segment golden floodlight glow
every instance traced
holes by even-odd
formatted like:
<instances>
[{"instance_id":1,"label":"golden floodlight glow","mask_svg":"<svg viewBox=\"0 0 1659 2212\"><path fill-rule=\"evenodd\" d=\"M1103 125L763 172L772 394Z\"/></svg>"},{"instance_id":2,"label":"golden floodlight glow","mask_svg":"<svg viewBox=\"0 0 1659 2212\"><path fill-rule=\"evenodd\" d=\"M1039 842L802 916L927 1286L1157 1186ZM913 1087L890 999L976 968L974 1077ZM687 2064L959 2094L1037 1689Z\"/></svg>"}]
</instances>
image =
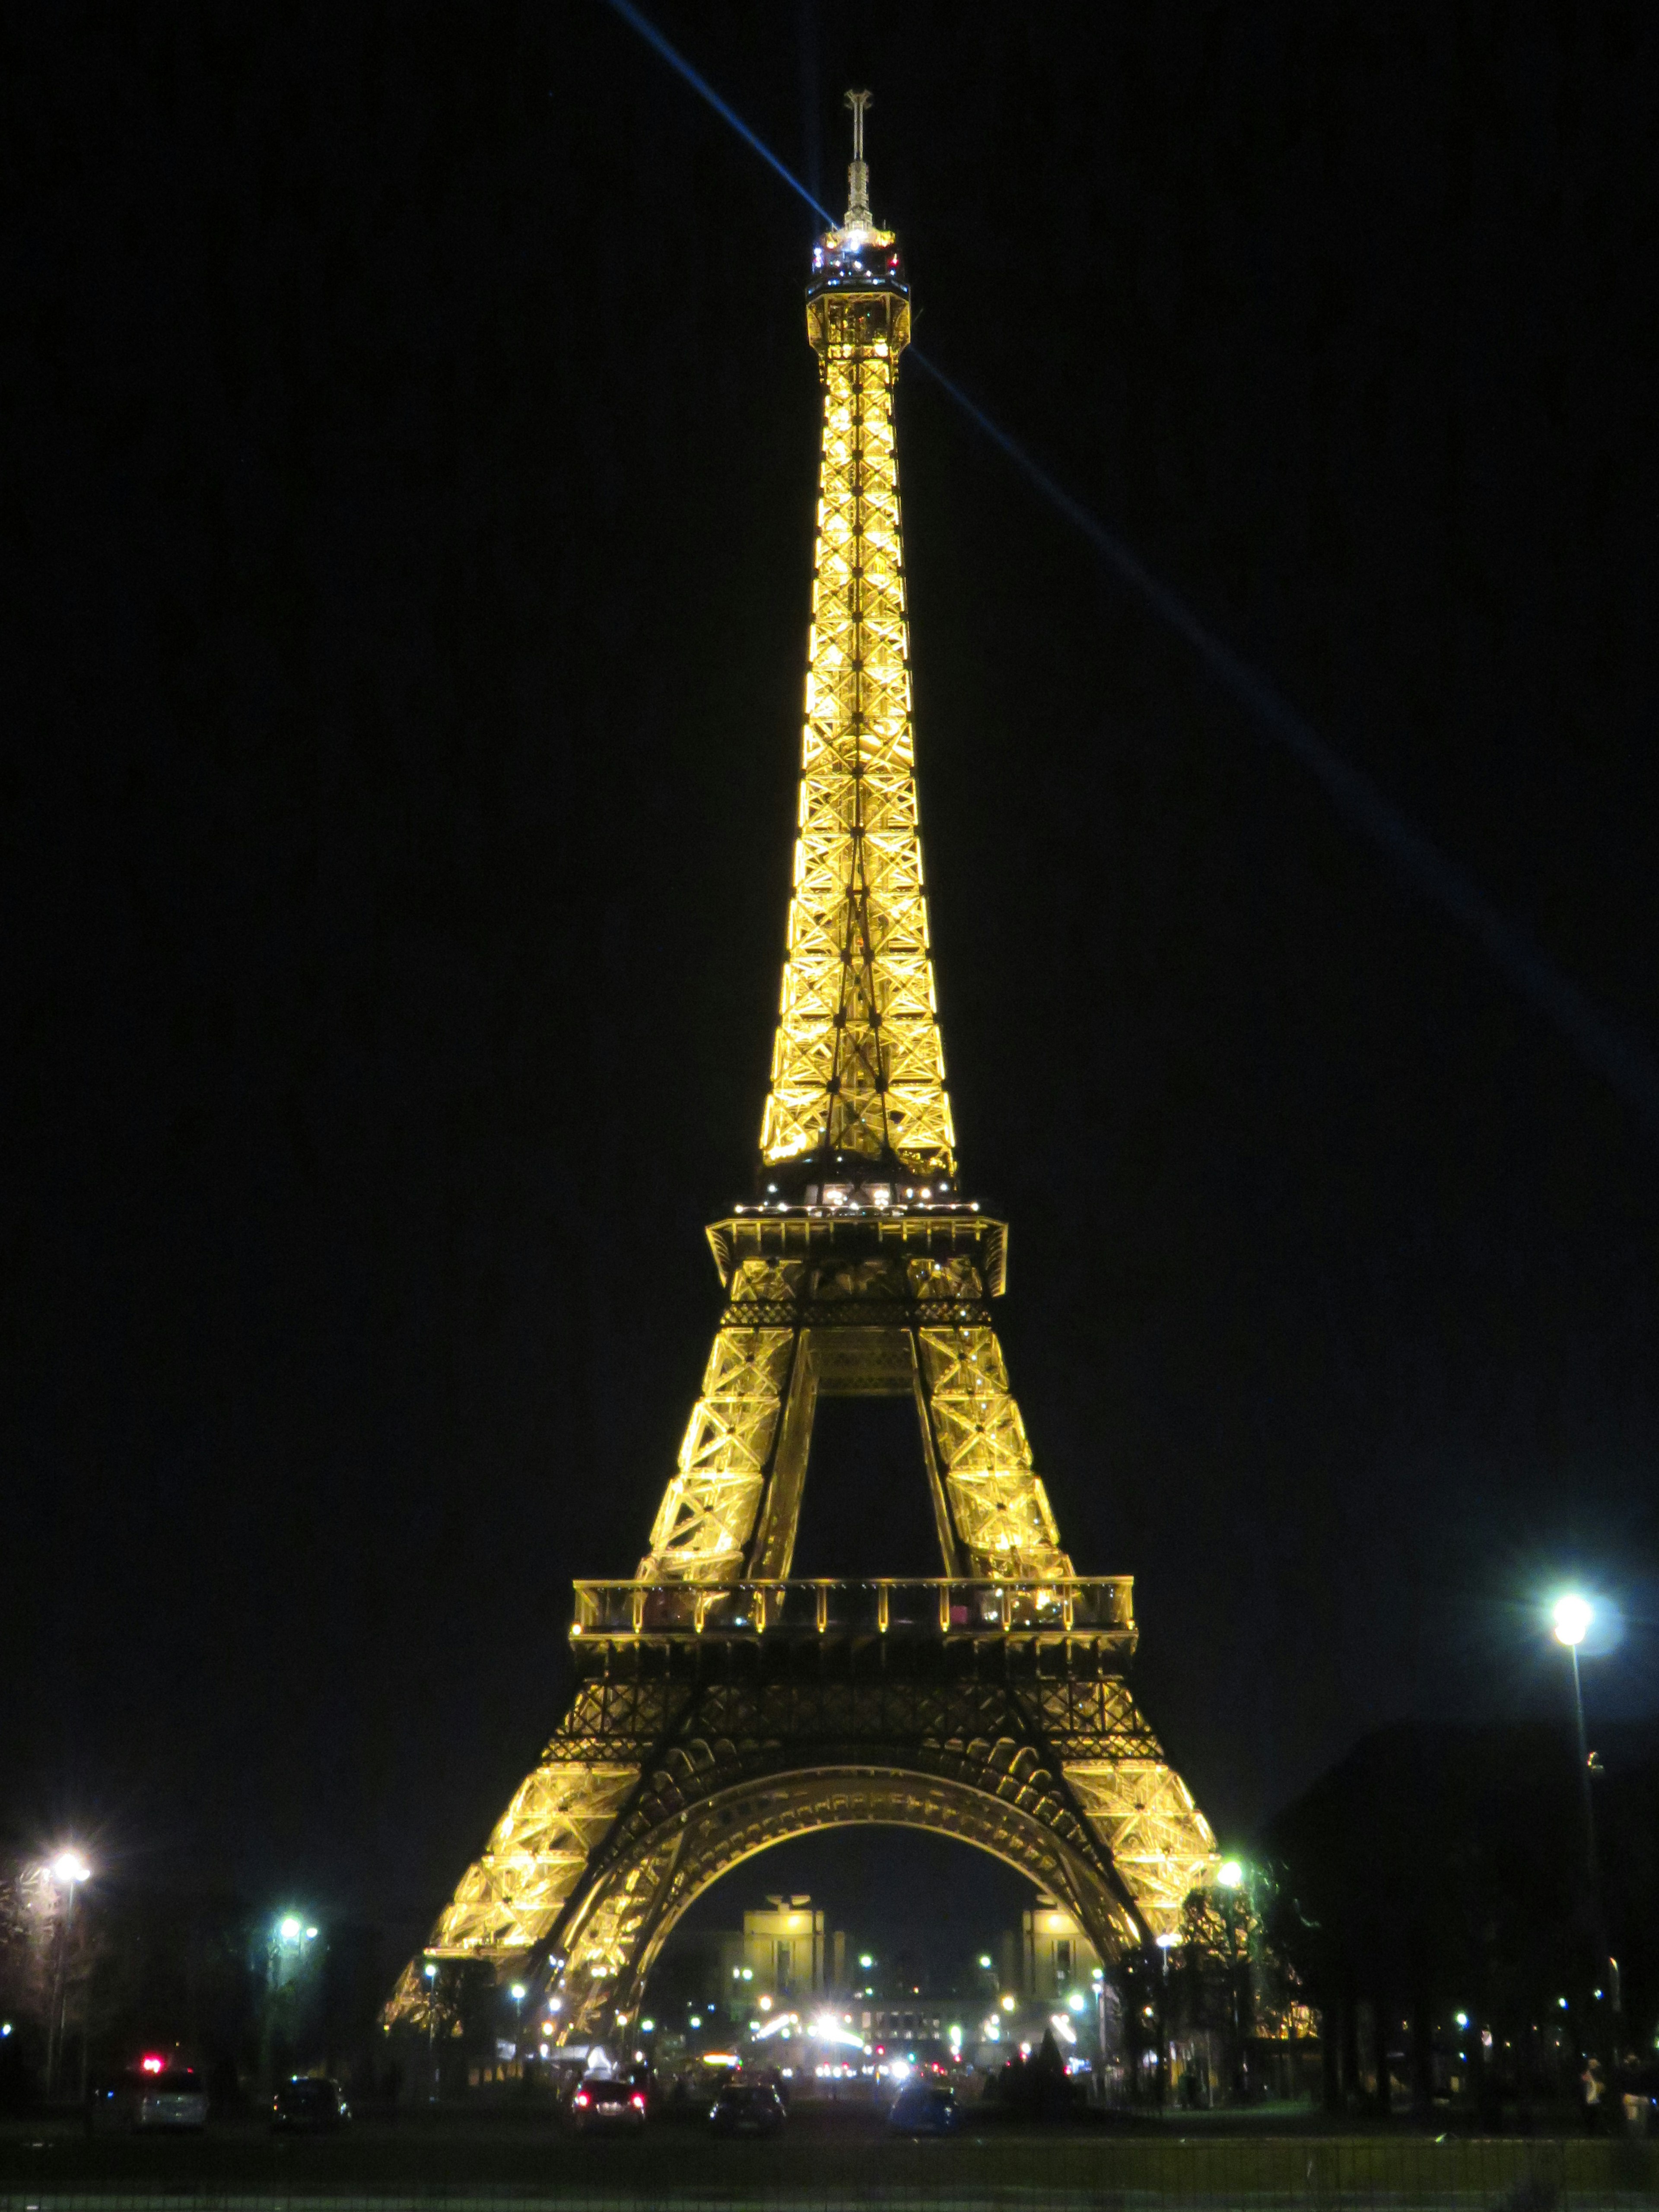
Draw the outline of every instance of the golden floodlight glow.
<instances>
[{"instance_id":1,"label":"golden floodlight glow","mask_svg":"<svg viewBox=\"0 0 1659 2212\"><path fill-rule=\"evenodd\" d=\"M770 1164L820 1152L898 1160L921 1180L954 1170L954 1138L934 992L919 831L893 401L898 355L908 338L908 307L893 311L894 343L873 343L869 296L849 293L814 301L811 327L823 378L823 434L797 846L771 1084L763 1123L762 1156Z\"/></svg>"}]
</instances>

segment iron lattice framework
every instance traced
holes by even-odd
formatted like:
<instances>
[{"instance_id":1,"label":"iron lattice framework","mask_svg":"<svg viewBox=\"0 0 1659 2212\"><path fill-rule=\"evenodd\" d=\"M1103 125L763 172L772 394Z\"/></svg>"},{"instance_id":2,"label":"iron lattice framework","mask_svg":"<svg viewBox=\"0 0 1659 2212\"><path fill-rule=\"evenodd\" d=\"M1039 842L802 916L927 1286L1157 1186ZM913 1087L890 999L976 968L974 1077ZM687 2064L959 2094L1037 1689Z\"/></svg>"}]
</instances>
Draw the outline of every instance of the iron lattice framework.
<instances>
[{"instance_id":1,"label":"iron lattice framework","mask_svg":"<svg viewBox=\"0 0 1659 2212\"><path fill-rule=\"evenodd\" d=\"M1214 1838L1133 1699L1123 1673L1136 1641L1127 1580L1074 1577L1034 1462L989 1311L1005 1281L1006 1229L960 1197L933 985L918 827L892 398L910 313L896 240L871 218L861 139L863 95L857 95L848 220L816 249L807 321L824 389L820 497L795 873L771 1082L762 1131L760 1197L708 1231L726 1297L699 1396L635 1581L577 1585L574 1702L435 1925L424 1960L485 1960L504 1973L549 1962L564 2039L590 2038L632 2016L662 1940L699 1892L745 1857L794 1832L860 1821L902 1822L960 1837L1026 1870L1068 1904L1103 1957L1176 1927L1185 1897L1214 1872ZM790 1579L803 1485L818 1395L907 1395L914 1402L945 1573L934 1583L825 1583ZM412 1961L388 2006L387 2021L425 2019L429 1979Z\"/></svg>"},{"instance_id":2,"label":"iron lattice framework","mask_svg":"<svg viewBox=\"0 0 1659 2212\"><path fill-rule=\"evenodd\" d=\"M840 295L825 289L811 305L810 332L823 369L823 436L812 618L809 639L799 836L772 1079L762 1132L762 1159L775 1167L806 1155L844 1153L860 1164L897 1160L919 1184L953 1173L954 1139L933 985L919 836L893 402L896 362L908 337L908 301L895 291ZM891 240L875 232L870 244L878 257Z\"/></svg>"}]
</instances>

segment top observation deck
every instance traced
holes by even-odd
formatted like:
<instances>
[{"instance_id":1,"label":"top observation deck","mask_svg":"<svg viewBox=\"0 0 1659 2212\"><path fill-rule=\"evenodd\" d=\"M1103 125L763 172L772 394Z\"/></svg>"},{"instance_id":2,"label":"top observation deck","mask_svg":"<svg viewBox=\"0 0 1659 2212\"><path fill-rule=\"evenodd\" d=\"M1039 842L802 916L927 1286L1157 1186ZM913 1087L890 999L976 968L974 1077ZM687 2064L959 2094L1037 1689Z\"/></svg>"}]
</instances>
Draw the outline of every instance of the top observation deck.
<instances>
[{"instance_id":1,"label":"top observation deck","mask_svg":"<svg viewBox=\"0 0 1659 2212\"><path fill-rule=\"evenodd\" d=\"M873 228L869 231L841 229L826 234L814 250L807 293L809 302L833 292L885 292L908 302L909 289L895 234Z\"/></svg>"},{"instance_id":2,"label":"top observation deck","mask_svg":"<svg viewBox=\"0 0 1659 2212\"><path fill-rule=\"evenodd\" d=\"M866 91L848 93L846 102L853 112L854 157L848 169L848 203L842 224L823 234L815 250L808 292L809 301L834 292L886 293L908 301L908 291L896 235L877 224L870 206L868 165L864 157L864 118L871 96Z\"/></svg>"}]
</instances>

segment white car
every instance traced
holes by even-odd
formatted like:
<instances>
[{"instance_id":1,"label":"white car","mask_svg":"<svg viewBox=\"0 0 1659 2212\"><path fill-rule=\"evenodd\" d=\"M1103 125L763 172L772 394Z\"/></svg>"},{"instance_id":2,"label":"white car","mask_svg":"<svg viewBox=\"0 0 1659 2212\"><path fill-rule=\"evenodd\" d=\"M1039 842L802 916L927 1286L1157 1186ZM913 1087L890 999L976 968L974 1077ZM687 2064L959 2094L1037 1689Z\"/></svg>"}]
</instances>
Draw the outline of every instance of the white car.
<instances>
[{"instance_id":1,"label":"white car","mask_svg":"<svg viewBox=\"0 0 1659 2212\"><path fill-rule=\"evenodd\" d=\"M131 2108L133 2126L141 2130L204 2129L208 2118L209 2101L204 2081L194 2067L171 2063L155 2069L146 2063L136 2083Z\"/></svg>"}]
</instances>

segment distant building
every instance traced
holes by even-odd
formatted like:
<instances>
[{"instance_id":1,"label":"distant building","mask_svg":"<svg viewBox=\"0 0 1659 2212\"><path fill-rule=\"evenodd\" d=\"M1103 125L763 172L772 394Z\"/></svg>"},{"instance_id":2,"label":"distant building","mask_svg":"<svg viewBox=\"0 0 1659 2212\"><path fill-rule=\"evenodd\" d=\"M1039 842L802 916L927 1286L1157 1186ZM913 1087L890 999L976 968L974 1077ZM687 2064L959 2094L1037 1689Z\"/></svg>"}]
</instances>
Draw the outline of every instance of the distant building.
<instances>
[{"instance_id":1,"label":"distant building","mask_svg":"<svg viewBox=\"0 0 1659 2212\"><path fill-rule=\"evenodd\" d=\"M1041 1894L1035 1906L1023 1914L1023 1990L1027 1997L1041 2001L1059 2001L1075 1989L1089 1989L1095 1970L1103 1963L1075 1917L1051 1897Z\"/></svg>"},{"instance_id":2,"label":"distant building","mask_svg":"<svg viewBox=\"0 0 1659 2212\"><path fill-rule=\"evenodd\" d=\"M845 1982L845 1932L827 1938L824 1911L813 1908L810 1895L769 1895L765 1909L744 1911L741 1964L754 1978L744 1978L744 1996L767 1994L776 1999L817 1994Z\"/></svg>"}]
</instances>

